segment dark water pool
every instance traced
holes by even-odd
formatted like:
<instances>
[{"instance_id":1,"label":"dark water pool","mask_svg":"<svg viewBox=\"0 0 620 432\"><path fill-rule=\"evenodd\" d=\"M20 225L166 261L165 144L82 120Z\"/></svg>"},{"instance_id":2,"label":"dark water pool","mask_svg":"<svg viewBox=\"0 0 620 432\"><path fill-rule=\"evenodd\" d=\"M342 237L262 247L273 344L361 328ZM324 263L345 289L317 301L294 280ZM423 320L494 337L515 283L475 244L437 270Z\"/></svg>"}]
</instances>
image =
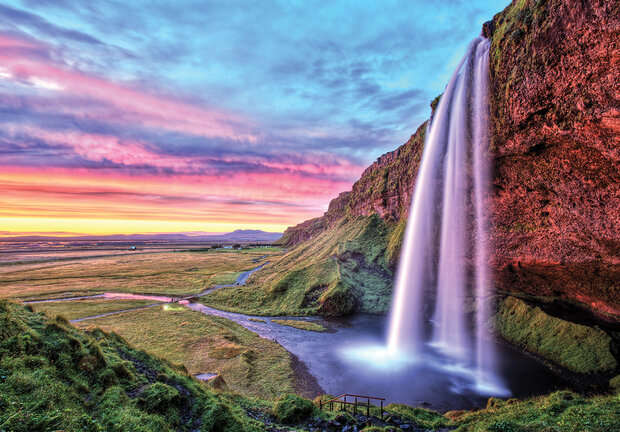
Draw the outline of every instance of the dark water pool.
<instances>
[{"instance_id":1,"label":"dark water pool","mask_svg":"<svg viewBox=\"0 0 620 432\"><path fill-rule=\"evenodd\" d=\"M191 302L188 307L199 311L233 320L259 335L276 341L306 364L311 374L315 376L319 384L327 393L336 395L347 393L383 397L387 403L401 403L439 410L467 409L484 406L491 393L477 391L471 371L451 365L429 347L423 352L417 364L399 360L382 350L387 318L382 316L361 315L332 321L316 320L330 329L327 333L310 332L273 323L270 318L249 316L224 312ZM523 397L547 393L553 390L568 387L568 383L537 361L502 344L496 343L498 373L505 389L509 390L509 395L500 391L498 397ZM265 322L250 321L249 318L259 318Z\"/></svg>"}]
</instances>

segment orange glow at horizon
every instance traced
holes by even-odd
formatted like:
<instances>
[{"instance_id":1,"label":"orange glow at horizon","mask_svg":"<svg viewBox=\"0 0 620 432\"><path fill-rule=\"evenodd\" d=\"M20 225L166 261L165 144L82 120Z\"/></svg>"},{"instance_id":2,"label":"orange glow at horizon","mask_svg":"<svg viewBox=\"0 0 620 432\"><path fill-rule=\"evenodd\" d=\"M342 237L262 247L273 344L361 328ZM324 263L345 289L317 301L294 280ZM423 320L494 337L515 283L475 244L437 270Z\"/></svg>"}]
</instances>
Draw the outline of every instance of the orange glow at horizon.
<instances>
[{"instance_id":1,"label":"orange glow at horizon","mask_svg":"<svg viewBox=\"0 0 620 432\"><path fill-rule=\"evenodd\" d=\"M1 236L14 236L38 234L43 235L53 235L58 237L78 235L146 234L165 233L195 232L224 233L233 231L237 229L256 229L271 232L282 232L289 226L285 224L241 223L213 222L171 221L143 220L99 219L74 219L52 218L14 218L0 217Z\"/></svg>"},{"instance_id":2,"label":"orange glow at horizon","mask_svg":"<svg viewBox=\"0 0 620 432\"><path fill-rule=\"evenodd\" d=\"M200 176L174 176L169 178L152 176L133 177L114 174L107 175L82 169L73 170L59 169L28 169L6 167L0 174L0 230L4 236L59 232L84 235L167 233L195 231L212 232L229 232L238 229L260 229L264 231L283 232L287 227L320 215L326 210L324 202L348 185L303 178L293 174L268 175L240 173L230 177ZM295 200L304 204L295 204L290 201ZM212 189L209 184L218 185Z\"/></svg>"}]
</instances>

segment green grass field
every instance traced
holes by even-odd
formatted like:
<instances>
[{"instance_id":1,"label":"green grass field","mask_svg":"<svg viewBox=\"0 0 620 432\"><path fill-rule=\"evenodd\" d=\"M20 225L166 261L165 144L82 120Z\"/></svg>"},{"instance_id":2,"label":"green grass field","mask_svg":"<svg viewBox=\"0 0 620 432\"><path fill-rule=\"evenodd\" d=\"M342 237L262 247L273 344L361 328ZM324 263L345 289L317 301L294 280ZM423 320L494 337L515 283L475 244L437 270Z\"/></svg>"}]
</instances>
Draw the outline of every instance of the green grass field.
<instances>
[{"instance_id":1,"label":"green grass field","mask_svg":"<svg viewBox=\"0 0 620 432\"><path fill-rule=\"evenodd\" d=\"M198 252L172 252L141 254L46 262L36 262L0 265L0 297L24 300L35 300L41 298L55 298L95 294L106 292L123 292L149 294L183 295L199 293L205 289L216 285L233 283L240 272L249 270L259 265L255 261L266 255L270 257L280 255L282 250L275 248L255 248L241 251L225 250Z\"/></svg>"},{"instance_id":2,"label":"green grass field","mask_svg":"<svg viewBox=\"0 0 620 432\"><path fill-rule=\"evenodd\" d=\"M208 373L220 373L231 389L243 395L273 398L284 392L292 392L294 377L288 352L277 343L260 337L237 324L225 319L206 315L177 304L166 304L161 306L102 317L75 323L80 328L100 328L106 331L114 331L138 348L175 363L184 364L191 374Z\"/></svg>"},{"instance_id":3,"label":"green grass field","mask_svg":"<svg viewBox=\"0 0 620 432\"><path fill-rule=\"evenodd\" d=\"M57 315L61 315L67 319L71 320L117 311L145 306L157 303L156 302L145 300L119 300L99 299L85 300L38 303L32 305L33 309L38 312L46 313L49 317L54 317Z\"/></svg>"}]
</instances>

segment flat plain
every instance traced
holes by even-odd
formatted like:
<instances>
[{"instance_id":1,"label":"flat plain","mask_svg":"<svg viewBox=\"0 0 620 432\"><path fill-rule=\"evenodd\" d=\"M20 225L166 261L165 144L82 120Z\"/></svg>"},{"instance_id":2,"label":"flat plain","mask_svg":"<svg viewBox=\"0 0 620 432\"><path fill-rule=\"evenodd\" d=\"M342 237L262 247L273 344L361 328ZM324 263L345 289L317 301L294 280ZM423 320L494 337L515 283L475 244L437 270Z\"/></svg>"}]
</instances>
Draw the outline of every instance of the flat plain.
<instances>
[{"instance_id":1,"label":"flat plain","mask_svg":"<svg viewBox=\"0 0 620 432\"><path fill-rule=\"evenodd\" d=\"M196 294L206 289L217 285L232 284L240 273L258 267L258 263L281 254L281 250L274 248L254 248L240 251L224 249L209 251L163 252L128 254L117 256L101 256L90 258L80 258L55 261L20 261L0 264L0 297L9 298L24 301L100 294L106 292L145 294L161 294L176 296Z\"/></svg>"}]
</instances>

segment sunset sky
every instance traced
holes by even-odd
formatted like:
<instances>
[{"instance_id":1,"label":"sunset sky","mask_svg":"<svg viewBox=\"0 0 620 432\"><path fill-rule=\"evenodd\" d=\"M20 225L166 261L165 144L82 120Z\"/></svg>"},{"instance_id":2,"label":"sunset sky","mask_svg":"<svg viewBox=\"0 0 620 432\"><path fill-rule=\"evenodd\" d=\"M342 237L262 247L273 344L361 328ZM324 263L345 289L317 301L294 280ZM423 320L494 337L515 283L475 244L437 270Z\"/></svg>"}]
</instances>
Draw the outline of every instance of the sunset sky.
<instances>
[{"instance_id":1,"label":"sunset sky","mask_svg":"<svg viewBox=\"0 0 620 432\"><path fill-rule=\"evenodd\" d=\"M401 145L430 114L429 102L440 93L469 41L480 33L481 25L506 6L509 0L412 0L332 2L320 1L167 1L0 0L0 232L4 234L45 233L85 233L94 234L204 231L223 232L244 228L283 231L286 227L323 214L331 198L350 187L366 166L380 155Z\"/></svg>"}]
</instances>

